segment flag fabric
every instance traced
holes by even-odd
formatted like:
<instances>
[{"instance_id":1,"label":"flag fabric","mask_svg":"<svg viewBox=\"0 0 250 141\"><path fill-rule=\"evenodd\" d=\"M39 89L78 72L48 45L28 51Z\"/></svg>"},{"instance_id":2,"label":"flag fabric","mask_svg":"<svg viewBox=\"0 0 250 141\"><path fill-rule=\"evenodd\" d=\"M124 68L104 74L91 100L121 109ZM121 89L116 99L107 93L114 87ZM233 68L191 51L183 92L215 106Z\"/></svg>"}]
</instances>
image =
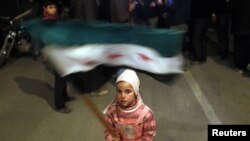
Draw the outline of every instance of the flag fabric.
<instances>
[{"instance_id":1,"label":"flag fabric","mask_svg":"<svg viewBox=\"0 0 250 141\"><path fill-rule=\"evenodd\" d=\"M133 26L125 24L118 24L97 22L93 23L86 23L74 20L61 22L46 22L39 20L27 21L28 28L33 38L38 41L42 42L45 46L43 52L57 72L63 77L69 76L73 76L75 85L84 92L95 90L105 83L115 73L119 67L128 67L148 74L155 78L160 79L171 74L177 74L182 73L182 67L183 63L181 53L181 45L184 32L172 30L160 29L150 29L146 27L138 26Z\"/></svg>"},{"instance_id":2,"label":"flag fabric","mask_svg":"<svg viewBox=\"0 0 250 141\"><path fill-rule=\"evenodd\" d=\"M95 68L100 65L104 65L114 67L125 66L133 68L139 70L145 71L156 74L160 74L181 73L182 71L182 59L180 55L166 58L167 57L162 57L159 53L154 50L150 48L132 44L86 44L88 45L77 46L63 49L54 45L48 46L44 49L44 52L52 64L56 69L61 76L66 76L73 73L78 72L86 72L91 70Z\"/></svg>"}]
</instances>

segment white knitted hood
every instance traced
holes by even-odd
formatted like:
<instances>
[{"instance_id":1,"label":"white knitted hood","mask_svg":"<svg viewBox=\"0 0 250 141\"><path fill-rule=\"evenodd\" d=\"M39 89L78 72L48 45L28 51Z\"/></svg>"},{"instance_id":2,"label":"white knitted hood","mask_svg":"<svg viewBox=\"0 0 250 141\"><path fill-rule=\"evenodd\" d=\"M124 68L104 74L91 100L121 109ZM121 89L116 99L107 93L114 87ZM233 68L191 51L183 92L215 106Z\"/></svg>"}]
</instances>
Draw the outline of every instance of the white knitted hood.
<instances>
[{"instance_id":1,"label":"white knitted hood","mask_svg":"<svg viewBox=\"0 0 250 141\"><path fill-rule=\"evenodd\" d=\"M140 85L140 81L135 71L130 69L125 69L118 77L116 81L116 84L121 81L124 81L129 83L133 88L137 96L137 104L135 106L130 109L124 110L126 109L119 109L122 110L124 112L129 112L127 113L135 111L142 103L143 105L143 102L140 95L139 89ZM103 112L105 115L110 106L114 106L118 103L116 103L116 98L114 98L111 103L107 106Z\"/></svg>"},{"instance_id":2,"label":"white knitted hood","mask_svg":"<svg viewBox=\"0 0 250 141\"><path fill-rule=\"evenodd\" d=\"M135 71L130 69L127 69L123 71L119 76L116 81L116 84L121 81L124 81L130 83L133 88L136 94L139 95L139 91L140 81Z\"/></svg>"}]
</instances>

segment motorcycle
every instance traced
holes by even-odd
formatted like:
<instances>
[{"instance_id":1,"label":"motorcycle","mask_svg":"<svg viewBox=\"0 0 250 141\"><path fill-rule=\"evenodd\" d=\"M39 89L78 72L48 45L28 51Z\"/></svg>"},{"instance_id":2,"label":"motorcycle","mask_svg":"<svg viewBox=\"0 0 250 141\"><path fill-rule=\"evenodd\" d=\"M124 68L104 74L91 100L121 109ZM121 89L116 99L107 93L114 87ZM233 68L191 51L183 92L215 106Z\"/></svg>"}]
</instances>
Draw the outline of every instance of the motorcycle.
<instances>
[{"instance_id":1,"label":"motorcycle","mask_svg":"<svg viewBox=\"0 0 250 141\"><path fill-rule=\"evenodd\" d=\"M28 13L30 11L27 11L27 12L12 19L9 17L0 17L0 22L2 22L1 26L2 25L6 25L3 27L2 27L5 39L4 37L4 40L2 46L0 50L0 67L1 67L5 64L6 64L11 54L14 50L18 52L19 53L25 53L29 52L31 48L31 44L30 41L31 39L27 31L24 26L22 26L18 20L19 19Z\"/></svg>"}]
</instances>

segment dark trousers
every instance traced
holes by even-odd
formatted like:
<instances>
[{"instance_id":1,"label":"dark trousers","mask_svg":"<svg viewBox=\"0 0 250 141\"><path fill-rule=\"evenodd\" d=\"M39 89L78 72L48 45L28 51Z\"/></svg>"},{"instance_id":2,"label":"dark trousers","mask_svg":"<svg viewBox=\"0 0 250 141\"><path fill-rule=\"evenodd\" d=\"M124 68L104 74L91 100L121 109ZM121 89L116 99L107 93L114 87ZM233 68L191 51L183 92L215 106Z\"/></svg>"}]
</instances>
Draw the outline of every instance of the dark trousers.
<instances>
[{"instance_id":1,"label":"dark trousers","mask_svg":"<svg viewBox=\"0 0 250 141\"><path fill-rule=\"evenodd\" d=\"M223 14L218 14L218 20L216 25L216 29L218 37L219 45L218 52L221 58L223 59L228 58L229 52L229 16L227 14L221 13Z\"/></svg>"},{"instance_id":2,"label":"dark trousers","mask_svg":"<svg viewBox=\"0 0 250 141\"><path fill-rule=\"evenodd\" d=\"M206 19L194 19L191 25L192 34L191 38L194 51L195 56L195 60L200 61L206 61L207 53L206 39L206 35L209 23L210 22Z\"/></svg>"},{"instance_id":3,"label":"dark trousers","mask_svg":"<svg viewBox=\"0 0 250 141\"><path fill-rule=\"evenodd\" d=\"M246 70L246 67L249 63L250 65L250 35L234 35L234 58L235 66L240 69L245 70Z\"/></svg>"},{"instance_id":4,"label":"dark trousers","mask_svg":"<svg viewBox=\"0 0 250 141\"><path fill-rule=\"evenodd\" d=\"M71 15L72 13L73 18L80 19L86 21L95 21L97 19L98 13L98 8L96 0L71 0L70 3Z\"/></svg>"},{"instance_id":5,"label":"dark trousers","mask_svg":"<svg viewBox=\"0 0 250 141\"><path fill-rule=\"evenodd\" d=\"M66 90L66 78L59 76L59 74L58 73L54 71L54 100L55 108L58 109L65 108L65 104L66 100L68 97Z\"/></svg>"},{"instance_id":6,"label":"dark trousers","mask_svg":"<svg viewBox=\"0 0 250 141\"><path fill-rule=\"evenodd\" d=\"M110 0L99 0L100 5L99 3L98 18L98 20L104 21L111 22L111 17L110 4Z\"/></svg>"}]
</instances>

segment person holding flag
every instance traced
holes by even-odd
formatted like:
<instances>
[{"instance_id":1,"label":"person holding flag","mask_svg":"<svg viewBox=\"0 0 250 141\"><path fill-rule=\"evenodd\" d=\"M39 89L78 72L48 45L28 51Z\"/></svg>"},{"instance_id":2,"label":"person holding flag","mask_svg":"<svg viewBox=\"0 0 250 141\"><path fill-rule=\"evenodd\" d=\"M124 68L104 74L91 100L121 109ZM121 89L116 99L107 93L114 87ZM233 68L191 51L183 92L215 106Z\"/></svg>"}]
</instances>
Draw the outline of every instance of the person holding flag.
<instances>
[{"instance_id":1,"label":"person holding flag","mask_svg":"<svg viewBox=\"0 0 250 141\"><path fill-rule=\"evenodd\" d=\"M54 101L55 109L57 112L64 113L70 113L72 110L66 107L65 103L68 101L71 101L75 99L74 97L70 97L67 92L67 78L65 77L61 77L55 69L54 70ZM57 2L54 0L45 0L42 5L43 10L42 11L42 18L45 24L50 24L55 23L60 20L59 18L59 14ZM38 52L38 49L37 50Z\"/></svg>"}]
</instances>

